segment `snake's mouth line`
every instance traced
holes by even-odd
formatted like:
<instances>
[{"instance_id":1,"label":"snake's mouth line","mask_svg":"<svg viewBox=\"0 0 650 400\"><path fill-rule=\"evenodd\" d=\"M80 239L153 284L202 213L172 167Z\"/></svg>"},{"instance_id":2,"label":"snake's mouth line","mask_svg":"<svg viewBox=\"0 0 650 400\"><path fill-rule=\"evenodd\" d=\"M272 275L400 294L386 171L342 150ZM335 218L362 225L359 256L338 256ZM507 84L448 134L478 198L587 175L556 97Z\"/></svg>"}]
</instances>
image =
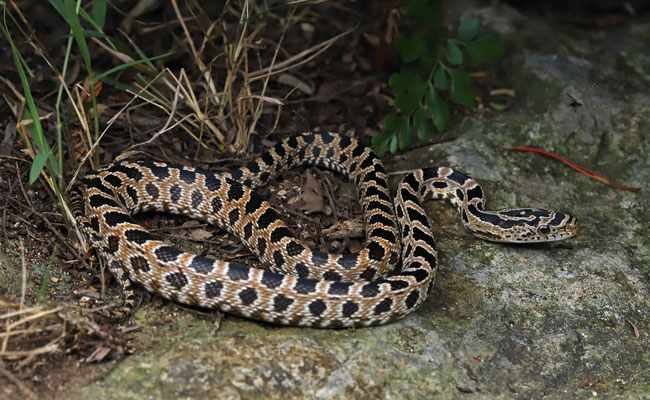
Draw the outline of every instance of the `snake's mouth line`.
<instances>
[{"instance_id":1,"label":"snake's mouth line","mask_svg":"<svg viewBox=\"0 0 650 400\"><path fill-rule=\"evenodd\" d=\"M394 202L389 192L383 164L371 150L350 137L322 132L289 136L243 168L222 174L180 165L144 161L115 163L86 176L71 192L72 209L78 224L102 257L126 294L125 306L109 312L112 317L131 313L135 304L134 284L139 284L152 293L185 304L216 309L278 324L320 327L362 326L384 324L409 314L425 300L434 281L438 260L434 238L421 202L429 198L446 199L457 207L466 226L489 240L504 241L505 234L522 239L518 225L524 220L529 233L531 219L545 220L548 225L538 227L541 235L527 237L528 242L560 240L574 235L579 224L575 218L551 211L530 209L487 211L483 208L485 201L480 185L464 173L445 167L430 167L417 170L406 176L399 185ZM329 254L311 249L293 236L276 211L253 191L291 166L313 164L334 169L356 180L366 223L366 245L358 254ZM212 223L236 235L270 270L255 268L184 252L154 238L131 218L131 214L150 210L180 214ZM387 275L398 263L403 267L398 273ZM514 239L507 242L522 243Z\"/></svg>"}]
</instances>

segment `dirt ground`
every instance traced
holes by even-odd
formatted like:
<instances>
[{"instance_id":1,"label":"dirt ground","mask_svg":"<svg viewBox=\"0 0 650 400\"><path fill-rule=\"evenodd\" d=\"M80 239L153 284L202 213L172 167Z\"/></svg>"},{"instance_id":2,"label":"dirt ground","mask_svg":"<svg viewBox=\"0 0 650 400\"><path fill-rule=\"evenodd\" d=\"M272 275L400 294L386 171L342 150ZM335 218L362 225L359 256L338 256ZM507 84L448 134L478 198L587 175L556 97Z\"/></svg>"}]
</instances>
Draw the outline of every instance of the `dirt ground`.
<instances>
[{"instance_id":1,"label":"dirt ground","mask_svg":"<svg viewBox=\"0 0 650 400\"><path fill-rule=\"evenodd\" d=\"M256 5L246 26L240 25L241 9L237 2L178 2L178 11L171 2L155 2L154 7L132 19L122 11L109 7L104 32L118 41L124 53L108 49L100 40L90 40L93 68L98 74L122 62L119 54L135 55L131 41L150 57L169 52L173 54L153 62L160 70L164 67L195 93L201 110L214 129L194 118L191 123L160 133L171 111L139 98L120 111L134 96L105 81L98 95L99 125L102 130L117 113L118 117L98 144L98 163L107 163L127 151L129 157L175 162L217 170L229 170L260 153L267 145L290 133L319 129L350 134L369 144L373 134L381 130L384 117L392 110L392 93L387 84L389 74L399 68L399 59L389 42L407 21L394 2L306 2L296 7ZM42 177L29 185L31 158L25 150L27 143L16 129L22 89L8 41L2 40L0 50L5 56L0 63L0 128L0 248L0 296L2 312L33 307L33 315L43 320L23 335L4 336L1 351L22 351L18 355L0 358L0 397L23 396L45 398L61 392L72 379L79 385L104 377L120 359L138 347L129 334L138 327L126 327L74 308L82 296L118 299L118 290L109 272L102 273L94 256L82 255L54 194ZM336 174L314 169L287 172L263 192L272 203L289 214L294 234L328 251L358 250L359 239L324 240L322 230L340 221L359 216L360 208L346 181ZM201 246L217 257L250 261L250 253L234 238L212 227L178 218L148 213L137 218L159 236L180 246ZM12 22L8 30L33 74L30 84L50 145L56 143L56 121L53 111L59 85L50 66ZM15 3L30 24L18 23L35 36L51 62L61 69L69 27L46 1L26 0ZM68 185L76 172L84 173L90 166L81 162L89 147L68 99L62 103L64 181ZM74 49L65 79L78 103L88 110L92 107L84 91L87 80L82 58ZM507 78L497 68L485 78L476 81L479 98L493 87L501 87ZM137 69L126 69L111 76L119 85L137 82ZM452 105L451 127L466 114L486 112ZM218 95L213 96L199 65L203 64L211 74ZM264 68L287 61L281 71L264 80ZM158 81L153 85L171 99L174 95L174 87ZM246 57L232 58L235 43L244 43ZM188 104L179 104L174 110L180 115L191 113ZM69 311L48 314L48 310L60 305ZM250 135L250 142L241 144L241 136ZM221 112L215 98L226 103ZM6 324L17 321L16 317L6 317ZM610 14L594 16L595 23ZM450 139L442 134L431 141ZM568 11L560 10L561 16L571 17ZM195 49L187 45L191 36ZM247 131L255 120L254 132ZM142 301L152 301L144 293Z\"/></svg>"},{"instance_id":2,"label":"dirt ground","mask_svg":"<svg viewBox=\"0 0 650 400\"><path fill-rule=\"evenodd\" d=\"M309 49L316 48L268 81L251 82L247 90L271 98L264 105L253 137L242 155L229 152L211 132L201 132L193 138L181 129L170 130L136 150L137 157L171 161L217 170L234 168L261 151L268 143L289 133L316 129L339 131L354 135L368 142L391 105L391 94L386 84L395 51L386 42L388 13L377 3L370 13L359 4L332 3L319 6L278 7L262 14L266 6L250 9L253 17L245 29L238 23L242 11L238 4L179 4L190 37L201 47L199 57L210 69L219 91L230 90L235 97L245 87L243 66L233 72L226 54L244 31L248 68L252 72ZM0 296L8 302L19 303L23 292L26 306L44 305L38 294L43 285L48 304L76 304L81 296L98 297L105 287L109 295L119 296L109 272L102 276L94 257L82 261L54 195L42 178L29 186L30 157L24 153L25 143L16 132L16 114L22 104L11 89L22 90L12 57L5 57L2 66L4 100L0 101L0 123L6 132L0 150L0 199L3 257L13 258L14 266L26 265L26 285L23 291L21 279L10 279L0 285ZM128 352L130 334L122 332L114 322L100 320L99 330L108 336L86 335L73 328L61 333L55 350L31 357L8 357L0 367L5 374L0 377L6 395L19 391L39 397L61 391L71 379L91 382L110 370L113 361ZM291 213L296 234L329 250L348 250L351 241L326 242L319 233L323 228L360 213L354 195L328 203L332 191L342 184L339 177L322 171L293 171L282 176L266 192L272 202ZM200 73L196 55L187 45L185 34L171 4L162 1L129 25L120 11L110 8L103 31L123 42L131 40L150 57L167 52L174 52L157 63L178 77L182 70L200 100L206 98L205 83ZM98 159L107 163L136 144L146 142L165 122L168 116L158 108L138 99L119 117L100 142ZM144 214L138 219L164 238L178 243L193 241L211 248L210 252L228 260L250 256L237 240L209 226L153 214ZM35 76L30 85L50 143L56 138L53 113L57 84L49 67L15 28L9 31ZM68 27L46 2L24 1L17 3L51 61L61 69ZM83 149L78 121L64 101L64 165L66 184L78 169L87 170L89 165L79 165ZM105 83L98 96L101 128L134 96ZM102 72L121 62L119 58L94 42L90 44L94 71ZM8 350L33 351L54 338L44 332L8 342ZM66 82L81 91L87 78L79 52L73 52ZM233 118L218 122L228 144L235 141L239 123L250 123L250 115L239 121ZM129 83L135 80L131 69L114 76L120 82ZM230 72L240 75L233 88L222 87ZM47 278L45 272L56 243L57 249ZM11 55L8 41L1 41L2 53ZM108 346L114 349L106 358L96 355ZM206 109L207 118L217 122L217 115ZM328 46L323 54L315 54L325 42ZM204 107L218 107L201 100ZM93 360L97 368L85 368ZM358 240L352 240L352 247L359 246ZM47 323L61 323L55 317ZM299 187L314 188L300 192Z\"/></svg>"}]
</instances>

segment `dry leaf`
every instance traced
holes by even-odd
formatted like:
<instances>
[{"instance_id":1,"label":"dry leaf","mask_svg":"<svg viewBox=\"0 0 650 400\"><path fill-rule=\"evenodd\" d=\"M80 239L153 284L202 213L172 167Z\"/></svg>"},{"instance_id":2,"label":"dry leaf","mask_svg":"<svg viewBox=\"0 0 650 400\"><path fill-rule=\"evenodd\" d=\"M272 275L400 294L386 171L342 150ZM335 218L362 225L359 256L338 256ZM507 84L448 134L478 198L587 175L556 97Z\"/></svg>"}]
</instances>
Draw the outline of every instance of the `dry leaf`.
<instances>
[{"instance_id":1,"label":"dry leaf","mask_svg":"<svg viewBox=\"0 0 650 400\"><path fill-rule=\"evenodd\" d=\"M322 189L320 185L313 175L309 172L306 172L306 181L303 187L301 198L304 202L304 205L299 208L307 213L320 212L324 211L325 203Z\"/></svg>"},{"instance_id":2,"label":"dry leaf","mask_svg":"<svg viewBox=\"0 0 650 400\"><path fill-rule=\"evenodd\" d=\"M638 329L634 323L630 320L629 319L625 319L625 320L633 329L634 334L635 338L639 338L640 337L640 333Z\"/></svg>"},{"instance_id":3,"label":"dry leaf","mask_svg":"<svg viewBox=\"0 0 650 400\"><path fill-rule=\"evenodd\" d=\"M351 240L348 245L348 247L351 253L356 253L360 252L363 248L363 247L360 241L356 240Z\"/></svg>"},{"instance_id":4,"label":"dry leaf","mask_svg":"<svg viewBox=\"0 0 650 400\"><path fill-rule=\"evenodd\" d=\"M86 103L91 101L92 100L91 95L90 82L88 78L88 77L84 80L83 87L83 93L81 99L80 99L82 103ZM102 90L102 81L99 80L94 82L95 96L98 97Z\"/></svg>"},{"instance_id":5,"label":"dry leaf","mask_svg":"<svg viewBox=\"0 0 650 400\"><path fill-rule=\"evenodd\" d=\"M212 237L212 233L209 232L201 228L196 228L189 231L188 237L194 240L204 240L209 238Z\"/></svg>"},{"instance_id":6,"label":"dry leaf","mask_svg":"<svg viewBox=\"0 0 650 400\"><path fill-rule=\"evenodd\" d=\"M302 210L306 202L302 199L302 195L298 195L293 197L286 202L286 206L293 209Z\"/></svg>"},{"instance_id":7,"label":"dry leaf","mask_svg":"<svg viewBox=\"0 0 650 400\"><path fill-rule=\"evenodd\" d=\"M364 237L364 225L363 221L359 220L346 220L334 225L329 228L323 230L322 233L326 236L328 240L339 240L347 238L360 238Z\"/></svg>"},{"instance_id":8,"label":"dry leaf","mask_svg":"<svg viewBox=\"0 0 650 400\"><path fill-rule=\"evenodd\" d=\"M277 79L279 83L285 84L296 88L302 92L308 95L312 95L314 92L313 88L309 84L292 75L285 73L281 73Z\"/></svg>"},{"instance_id":9,"label":"dry leaf","mask_svg":"<svg viewBox=\"0 0 650 400\"><path fill-rule=\"evenodd\" d=\"M198 221L194 220L187 220L180 226L183 228L193 228L199 226L200 224Z\"/></svg>"},{"instance_id":10,"label":"dry leaf","mask_svg":"<svg viewBox=\"0 0 650 400\"><path fill-rule=\"evenodd\" d=\"M111 351L111 348L106 346L100 346L85 360L87 363L94 362L99 362L103 360Z\"/></svg>"}]
</instances>

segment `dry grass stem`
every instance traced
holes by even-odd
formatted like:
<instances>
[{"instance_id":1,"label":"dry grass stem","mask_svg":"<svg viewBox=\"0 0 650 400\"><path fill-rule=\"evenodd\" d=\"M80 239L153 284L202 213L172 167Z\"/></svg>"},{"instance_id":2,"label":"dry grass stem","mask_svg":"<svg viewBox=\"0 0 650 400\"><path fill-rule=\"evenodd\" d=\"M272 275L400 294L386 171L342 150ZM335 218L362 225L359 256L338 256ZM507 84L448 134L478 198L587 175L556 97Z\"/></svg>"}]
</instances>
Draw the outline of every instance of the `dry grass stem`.
<instances>
[{"instance_id":1,"label":"dry grass stem","mask_svg":"<svg viewBox=\"0 0 650 400\"><path fill-rule=\"evenodd\" d=\"M84 343L85 338L95 337L101 339L101 347L117 349L126 345L125 341L105 332L91 319L95 315L99 315L101 308L92 310L64 304L40 305L21 309L21 304L13 302L0 298L0 311L6 311L0 315L0 320L5 320L4 327L4 332L0 332L2 343L0 347L0 368L3 361L12 361L23 360L17 364L18 368L33 362L35 357L59 352L64 348L72 348Z\"/></svg>"},{"instance_id":2,"label":"dry grass stem","mask_svg":"<svg viewBox=\"0 0 650 400\"><path fill-rule=\"evenodd\" d=\"M181 14L176 0L172 0L171 3L173 7L178 20L185 34L188 44L201 73L207 84L210 92L218 105L218 101L217 91L209 69L205 65L197 52L192 39L189 31Z\"/></svg>"},{"instance_id":3,"label":"dry grass stem","mask_svg":"<svg viewBox=\"0 0 650 400\"><path fill-rule=\"evenodd\" d=\"M177 110L180 88L180 83L178 83L174 91L174 97L172 103L171 108L168 112L169 116L164 126L159 130L148 140L134 145L129 148L129 150L141 145L148 144L152 142L162 134L172 129L182 122L190 117L190 115L187 115L177 122L170 127L169 125L173 120Z\"/></svg>"},{"instance_id":4,"label":"dry grass stem","mask_svg":"<svg viewBox=\"0 0 650 400\"><path fill-rule=\"evenodd\" d=\"M253 114L252 120L244 137L245 141L239 148L245 149L247 147L249 138L251 133L255 131L256 124L261 116L262 112L262 108L264 101L260 100L262 101L258 101L257 106ZM278 56L279 51L284 39L287 29L294 14L296 8L292 8L290 13L286 20L286 23L284 24L282 32L279 39L271 61L270 70L272 71ZM264 80L261 96L265 95L268 84L271 75L269 73Z\"/></svg>"},{"instance_id":5,"label":"dry grass stem","mask_svg":"<svg viewBox=\"0 0 650 400\"><path fill-rule=\"evenodd\" d=\"M192 88L192 86L184 70L182 69L178 79L174 78L179 86L184 96L186 105L193 111L197 119L201 125L205 125L217 138L221 143L226 144L226 139L223 133L209 119L202 109ZM200 142L194 133L185 128L185 130L198 142ZM183 80L184 85L179 83Z\"/></svg>"},{"instance_id":6,"label":"dry grass stem","mask_svg":"<svg viewBox=\"0 0 650 400\"><path fill-rule=\"evenodd\" d=\"M246 2L226 2L223 12L213 21L204 22L214 14L204 12L196 2L180 3L183 13L193 15L183 16L177 0L171 0L172 19L150 29L144 21L139 33L166 28L171 32L157 45L176 40L182 54L169 65L191 65L191 70L165 68L154 76L147 64L138 64L126 70L111 64L132 62L145 57L138 47L142 38L131 36L114 27L139 55L114 47L110 37L86 36L96 72L113 71L111 78L96 82L106 85L108 93L102 92L100 97L88 87L90 81L79 51L72 39L67 53L58 54L51 50L52 60L15 0L9 0L7 9L13 8L18 18L18 29L25 31L19 51L35 52L38 57L21 55L37 73L54 75L54 90L47 93L34 85L33 92L41 114L55 108L52 93L58 96L55 110L64 112L55 118L53 112L37 117L44 122L45 139L51 144L56 134L59 148L52 151L62 166L77 165L62 193L55 184L71 175L55 176L46 168L41 171L45 183L59 198L70 236L75 235L81 247L73 248L57 220L51 222L36 210L32 212L56 234L49 236L63 242L73 255L85 252L88 246L63 196L76 184L81 170L88 160L92 170L99 166L92 156L110 141L117 144L115 149L106 148L103 154L118 159L145 151L140 146L163 142L163 135L174 130L196 141L185 148L184 141L178 146L190 154L196 148L195 159L202 152L218 149L241 154L250 149L251 136L262 128L276 130L287 98L296 89L297 85L285 96L288 83L274 80L281 74L305 65L321 55L353 29L332 37L294 55L285 49L302 18L295 6L321 1L293 1L282 6L284 15L273 14L275 8L264 10L281 23L269 24L269 18L252 15L255 9ZM88 309L64 303L35 304L36 293L28 293L32 252L31 242L20 240L21 294L10 300L0 297L0 377L16 386L25 398L37 398L31 386L40 388L39 383L24 382L16 370L29 365L39 367L35 360L59 359L61 354L75 352L82 355L80 362L100 361L110 353L125 353L126 341L114 325L100 326L93 320L105 315L114 304ZM0 76L0 85L6 88L2 95L16 119L16 129L24 136L21 145L25 165L37 157L36 137L30 134L32 120L24 119L26 102L21 86ZM97 132L92 123L95 111L104 117L102 111L123 104L105 124L103 130ZM19 178L25 202L15 206L19 209L43 207L43 197L29 199ZM100 259L101 296L104 297L105 279L104 266ZM124 122L126 133L106 134ZM64 78L59 69L63 59L70 67ZM140 128L151 129L151 120L163 127L145 133ZM100 27L100 31L114 34L108 18L107 26ZM2 211L3 232L6 238L6 211ZM158 153L160 160L168 157L161 145ZM82 18L82 30L94 29ZM322 227L320 221L306 217L315 225ZM66 126L53 127L60 119ZM86 263L83 258L66 262ZM132 120L148 122L135 126ZM26 176L22 167L18 178ZM247 157L230 158L239 162ZM144 112L154 112L150 119ZM330 199L336 217L336 206ZM91 101L96 108L88 108ZM217 163L211 159L202 162Z\"/></svg>"},{"instance_id":7,"label":"dry grass stem","mask_svg":"<svg viewBox=\"0 0 650 400\"><path fill-rule=\"evenodd\" d=\"M4 363L0 359L0 373L6 377L10 381L19 388L19 390L23 392L23 394L29 398L34 400L38 399L38 397L33 390L28 387L26 383L25 383L19 379L13 374L5 368Z\"/></svg>"},{"instance_id":8,"label":"dry grass stem","mask_svg":"<svg viewBox=\"0 0 650 400\"><path fill-rule=\"evenodd\" d=\"M342 37L347 35L357 28L352 28L316 45L297 54L284 61L278 63L271 67L264 68L251 73L249 77L250 82L265 78L268 75L274 75L300 66L312 60L321 54Z\"/></svg>"},{"instance_id":9,"label":"dry grass stem","mask_svg":"<svg viewBox=\"0 0 650 400\"><path fill-rule=\"evenodd\" d=\"M67 187L66 188L66 192L69 191L76 181L76 179L81 169L81 167L85 162L92 154L94 150L99 144L101 140L106 133L112 125L119 117L136 99L141 98L140 94L155 82L166 71L163 71L155 77L143 88L137 93L133 93L133 97L108 121L105 128L100 135L98 139L86 153L79 162L79 166L73 175Z\"/></svg>"}]
</instances>

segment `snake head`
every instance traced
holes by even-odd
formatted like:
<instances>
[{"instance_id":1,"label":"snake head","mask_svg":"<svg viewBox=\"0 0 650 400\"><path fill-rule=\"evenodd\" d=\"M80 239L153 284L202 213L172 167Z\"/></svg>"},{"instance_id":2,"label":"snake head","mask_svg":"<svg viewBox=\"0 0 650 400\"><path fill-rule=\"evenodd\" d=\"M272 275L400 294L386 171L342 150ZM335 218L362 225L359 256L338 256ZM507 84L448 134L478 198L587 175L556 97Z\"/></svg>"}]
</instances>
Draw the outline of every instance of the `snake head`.
<instances>
[{"instance_id":1,"label":"snake head","mask_svg":"<svg viewBox=\"0 0 650 400\"><path fill-rule=\"evenodd\" d=\"M494 212L484 212L482 217L490 223L475 234L480 237L492 241L515 243L530 243L562 240L574 236L577 232L579 225L577 218L570 215L549 210L522 208L520 209L505 209Z\"/></svg>"}]
</instances>

